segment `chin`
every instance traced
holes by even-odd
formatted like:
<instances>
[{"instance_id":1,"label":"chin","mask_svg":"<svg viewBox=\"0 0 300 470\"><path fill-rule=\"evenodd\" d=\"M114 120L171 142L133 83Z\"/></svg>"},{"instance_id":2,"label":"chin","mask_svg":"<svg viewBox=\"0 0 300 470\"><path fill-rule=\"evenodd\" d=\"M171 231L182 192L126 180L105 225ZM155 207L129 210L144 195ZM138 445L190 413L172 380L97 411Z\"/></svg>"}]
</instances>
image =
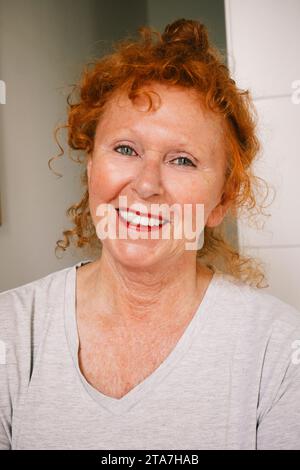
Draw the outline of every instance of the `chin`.
<instances>
[{"instance_id":1,"label":"chin","mask_svg":"<svg viewBox=\"0 0 300 470\"><path fill-rule=\"evenodd\" d=\"M126 240L117 240L117 243L111 243L107 248L111 256L119 262L129 268L144 268L152 266L158 262L162 262L162 258L158 252L159 250L153 246L151 247L145 243L147 240L142 240L143 243L139 244L139 240L132 240L134 241Z\"/></svg>"}]
</instances>

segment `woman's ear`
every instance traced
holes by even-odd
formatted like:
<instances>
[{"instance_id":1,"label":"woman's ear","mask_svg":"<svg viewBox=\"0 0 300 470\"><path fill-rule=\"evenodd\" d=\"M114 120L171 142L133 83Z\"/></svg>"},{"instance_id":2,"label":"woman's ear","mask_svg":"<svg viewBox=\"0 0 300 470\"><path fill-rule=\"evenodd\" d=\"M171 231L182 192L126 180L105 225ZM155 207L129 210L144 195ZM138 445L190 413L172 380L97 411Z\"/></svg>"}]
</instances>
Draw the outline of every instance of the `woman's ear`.
<instances>
[{"instance_id":1,"label":"woman's ear","mask_svg":"<svg viewBox=\"0 0 300 470\"><path fill-rule=\"evenodd\" d=\"M214 227L220 225L226 215L227 212L231 204L230 200L225 198L223 193L221 200L217 206L210 213L206 222L206 226L210 227Z\"/></svg>"}]
</instances>

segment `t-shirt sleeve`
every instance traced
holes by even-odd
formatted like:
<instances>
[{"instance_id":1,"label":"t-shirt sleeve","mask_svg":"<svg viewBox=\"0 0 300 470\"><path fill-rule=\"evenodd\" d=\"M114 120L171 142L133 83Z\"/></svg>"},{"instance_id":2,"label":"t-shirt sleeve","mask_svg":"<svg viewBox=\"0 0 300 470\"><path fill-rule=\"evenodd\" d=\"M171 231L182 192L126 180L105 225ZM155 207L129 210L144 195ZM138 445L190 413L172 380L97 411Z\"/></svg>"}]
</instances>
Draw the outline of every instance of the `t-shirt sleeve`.
<instances>
[{"instance_id":1,"label":"t-shirt sleeve","mask_svg":"<svg viewBox=\"0 0 300 470\"><path fill-rule=\"evenodd\" d=\"M8 386L8 382L6 362L7 351L6 348L6 342L0 339L0 450L9 450L11 447L11 428L12 408L10 403Z\"/></svg>"},{"instance_id":2,"label":"t-shirt sleeve","mask_svg":"<svg viewBox=\"0 0 300 470\"><path fill-rule=\"evenodd\" d=\"M32 308L32 296L31 289L23 288L18 288L0 293L0 450L10 450L12 446L12 431L14 423L14 411L20 404L26 392L30 378L31 362L32 355L31 348L31 334L32 324L31 320Z\"/></svg>"},{"instance_id":3,"label":"t-shirt sleeve","mask_svg":"<svg viewBox=\"0 0 300 470\"><path fill-rule=\"evenodd\" d=\"M300 450L300 329L289 341L290 353L288 362L278 383L278 387L271 404L265 412L258 423L257 430L257 450Z\"/></svg>"},{"instance_id":4,"label":"t-shirt sleeve","mask_svg":"<svg viewBox=\"0 0 300 470\"><path fill-rule=\"evenodd\" d=\"M11 305L9 296L5 293L0 294L0 450L9 450L11 446L12 409L10 385L10 367L12 367L14 362L12 357L13 353L12 346L10 339L10 332L12 324L11 322L12 318Z\"/></svg>"}]
</instances>

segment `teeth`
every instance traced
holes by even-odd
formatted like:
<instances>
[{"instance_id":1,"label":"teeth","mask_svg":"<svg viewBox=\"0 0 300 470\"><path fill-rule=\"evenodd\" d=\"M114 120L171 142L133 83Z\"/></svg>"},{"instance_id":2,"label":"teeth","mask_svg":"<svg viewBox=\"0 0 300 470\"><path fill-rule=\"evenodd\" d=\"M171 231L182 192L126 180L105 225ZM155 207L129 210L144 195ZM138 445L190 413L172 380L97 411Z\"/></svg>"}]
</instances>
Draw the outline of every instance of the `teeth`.
<instances>
[{"instance_id":1,"label":"teeth","mask_svg":"<svg viewBox=\"0 0 300 470\"><path fill-rule=\"evenodd\" d=\"M150 226L156 226L163 225L161 224L163 223L156 219L150 218L143 216L138 216L137 214L119 209L119 212L123 219L135 225Z\"/></svg>"}]
</instances>

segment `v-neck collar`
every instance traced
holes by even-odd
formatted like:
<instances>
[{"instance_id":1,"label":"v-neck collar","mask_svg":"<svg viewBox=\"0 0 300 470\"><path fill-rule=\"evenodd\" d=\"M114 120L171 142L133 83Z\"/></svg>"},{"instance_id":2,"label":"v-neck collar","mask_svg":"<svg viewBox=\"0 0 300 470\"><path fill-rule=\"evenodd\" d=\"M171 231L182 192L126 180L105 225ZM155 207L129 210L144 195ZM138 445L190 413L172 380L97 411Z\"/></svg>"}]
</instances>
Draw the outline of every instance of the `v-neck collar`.
<instances>
[{"instance_id":1,"label":"v-neck collar","mask_svg":"<svg viewBox=\"0 0 300 470\"><path fill-rule=\"evenodd\" d=\"M107 396L93 387L86 379L83 375L79 367L78 359L79 339L76 315L76 280L77 278L76 269L84 264L91 262L91 260L85 260L76 264L68 269L66 275L64 311L65 319L65 330L66 336L74 366L79 376L81 383L92 399L112 413L118 415L127 411L143 398L156 384L160 383L175 366L187 351L200 328L202 328L216 299L216 286L220 276L220 272L214 272L206 291L192 319L173 349L161 364L147 377L133 388L120 399Z\"/></svg>"}]
</instances>

